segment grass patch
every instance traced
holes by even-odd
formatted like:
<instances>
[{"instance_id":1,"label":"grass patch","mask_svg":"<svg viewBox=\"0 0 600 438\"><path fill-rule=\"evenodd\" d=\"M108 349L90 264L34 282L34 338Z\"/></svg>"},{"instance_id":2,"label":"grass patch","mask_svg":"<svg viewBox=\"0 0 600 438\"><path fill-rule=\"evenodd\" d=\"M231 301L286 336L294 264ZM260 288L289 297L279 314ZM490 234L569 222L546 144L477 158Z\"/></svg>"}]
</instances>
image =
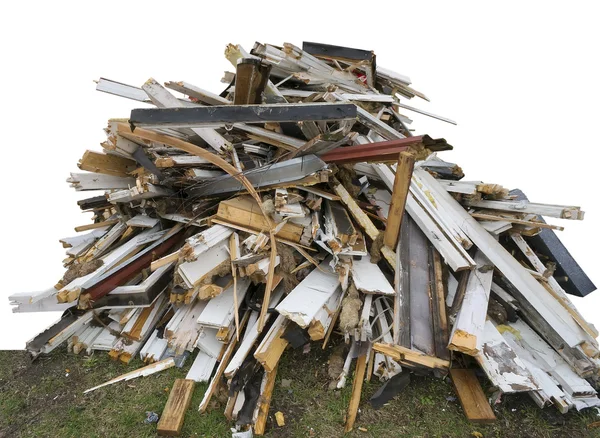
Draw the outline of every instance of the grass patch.
<instances>
[{"instance_id":1,"label":"grass patch","mask_svg":"<svg viewBox=\"0 0 600 438\"><path fill-rule=\"evenodd\" d=\"M104 353L85 358L58 351L31 364L23 352L0 352L0 437L46 437L59 438L92 437L139 438L156 436L156 424L144 424L146 410L161 414L175 379L185 377L191 361L182 369L172 368L154 375L112 385L83 396L82 391L144 365L137 359L128 366L113 362ZM600 429L588 429L587 425L598 420L595 410L561 416L552 407L541 410L525 395L507 396L495 409L498 421L491 425L474 425L467 422L448 380L413 376L411 384L391 402L378 411L369 407L368 400L380 385L377 381L365 382L356 427L347 437L471 437L473 432L479 432L485 437L575 438L600 436ZM270 438L295 437L313 437L326 438L341 437L352 386L352 374L348 379L346 387L339 391L328 391L327 362L334 346L322 351L319 344L313 344L310 353L290 350L285 353L280 363L265 436ZM224 397L214 396L210 412L200 415L197 410L207 385L197 383L182 432L182 437L230 437L230 423L224 417ZM273 415L280 410L285 416L285 427L277 427ZM289 387L282 386L283 379L292 381ZM358 431L358 427L367 428L366 432Z\"/></svg>"}]
</instances>

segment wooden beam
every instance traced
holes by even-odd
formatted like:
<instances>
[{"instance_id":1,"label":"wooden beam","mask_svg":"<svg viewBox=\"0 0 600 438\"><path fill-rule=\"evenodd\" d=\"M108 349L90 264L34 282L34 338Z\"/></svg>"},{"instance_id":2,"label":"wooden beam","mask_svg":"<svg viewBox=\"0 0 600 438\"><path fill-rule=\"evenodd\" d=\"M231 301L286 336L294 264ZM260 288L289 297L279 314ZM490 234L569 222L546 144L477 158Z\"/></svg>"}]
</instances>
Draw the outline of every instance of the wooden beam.
<instances>
[{"instance_id":1,"label":"wooden beam","mask_svg":"<svg viewBox=\"0 0 600 438\"><path fill-rule=\"evenodd\" d=\"M495 422L496 418L490 406L478 380L473 370L469 369L450 369L450 375L462 407L468 420L475 423L490 423Z\"/></svg>"},{"instance_id":2,"label":"wooden beam","mask_svg":"<svg viewBox=\"0 0 600 438\"><path fill-rule=\"evenodd\" d=\"M391 202L384 235L384 245L390 248L395 248L398 242L400 233L400 229L410 185L415 160L414 155L408 152L401 152L399 156L397 169L395 175Z\"/></svg>"},{"instance_id":3,"label":"wooden beam","mask_svg":"<svg viewBox=\"0 0 600 438\"><path fill-rule=\"evenodd\" d=\"M191 401L195 384L194 380L182 379L176 379L169 395L168 399L157 426L157 431L160 436L179 436L182 428L186 412Z\"/></svg>"},{"instance_id":4,"label":"wooden beam","mask_svg":"<svg viewBox=\"0 0 600 438\"><path fill-rule=\"evenodd\" d=\"M176 251L152 262L150 266L150 270L153 272L160 268L161 267L171 263L177 261L179 257L179 250Z\"/></svg>"},{"instance_id":5,"label":"wooden beam","mask_svg":"<svg viewBox=\"0 0 600 438\"><path fill-rule=\"evenodd\" d=\"M450 365L450 361L429 356L402 346L380 343L375 343L372 349L396 360L403 365L412 366L418 365L433 369L439 369L445 371L447 371Z\"/></svg>"},{"instance_id":6,"label":"wooden beam","mask_svg":"<svg viewBox=\"0 0 600 438\"><path fill-rule=\"evenodd\" d=\"M465 200L464 202L469 206L473 207L520 213L526 213L572 220L583 220L584 216L584 212L578 206L570 206L547 204L531 203L525 200L515 201L476 200Z\"/></svg>"},{"instance_id":7,"label":"wooden beam","mask_svg":"<svg viewBox=\"0 0 600 438\"><path fill-rule=\"evenodd\" d=\"M279 315L261 342L256 348L254 356L261 364L268 373L274 370L278 363L280 358L288 344L288 342L283 336L289 324L289 320L282 315Z\"/></svg>"},{"instance_id":8,"label":"wooden beam","mask_svg":"<svg viewBox=\"0 0 600 438\"><path fill-rule=\"evenodd\" d=\"M394 281L395 292L394 303L393 334L393 339L394 343L408 348L411 346L410 319L410 249L410 230L412 226L416 226L410 217L405 212L406 217L401 224L400 237L396 250L396 263Z\"/></svg>"},{"instance_id":9,"label":"wooden beam","mask_svg":"<svg viewBox=\"0 0 600 438\"><path fill-rule=\"evenodd\" d=\"M471 216L477 219L485 220L498 221L508 222L517 224L526 225L539 228L544 228L562 231L564 230L564 227L545 223L525 220L515 218L511 217L505 217L486 214L480 213L471 213Z\"/></svg>"},{"instance_id":10,"label":"wooden beam","mask_svg":"<svg viewBox=\"0 0 600 438\"><path fill-rule=\"evenodd\" d=\"M367 354L365 354L358 357L354 376L352 392L345 423L344 433L347 433L351 431L354 425L356 418L360 401L366 368Z\"/></svg>"},{"instance_id":11,"label":"wooden beam","mask_svg":"<svg viewBox=\"0 0 600 438\"><path fill-rule=\"evenodd\" d=\"M449 349L467 354L475 357L480 351L482 342L492 280L494 270L494 266L480 250L475 255L475 260L477 264L477 268L470 273L466 288L465 294L455 321L448 346Z\"/></svg>"},{"instance_id":12,"label":"wooden beam","mask_svg":"<svg viewBox=\"0 0 600 438\"><path fill-rule=\"evenodd\" d=\"M110 155L87 150L79 161L78 167L82 170L108 175L124 177L131 177L130 173L136 169L137 165L135 161L116 155Z\"/></svg>"},{"instance_id":13,"label":"wooden beam","mask_svg":"<svg viewBox=\"0 0 600 438\"><path fill-rule=\"evenodd\" d=\"M215 218L231 223L253 229L260 232L268 232L270 228L269 223L260 212L260 207L250 196L242 196L220 202L216 216ZM300 225L289 222L286 222L277 233L276 236L296 243L300 242L305 229Z\"/></svg>"},{"instance_id":14,"label":"wooden beam","mask_svg":"<svg viewBox=\"0 0 600 438\"><path fill-rule=\"evenodd\" d=\"M431 272L430 277L432 281L431 294L431 303L434 341L436 356L442 359L449 360L450 356L447 345L449 336L448 325L445 302L446 290L446 286L443 277L443 266L440 255L435 249L431 248L431 255L430 259L431 267Z\"/></svg>"},{"instance_id":15,"label":"wooden beam","mask_svg":"<svg viewBox=\"0 0 600 438\"><path fill-rule=\"evenodd\" d=\"M232 102L224 98L209 91L205 90L183 81L171 81L163 83L165 87L187 95L191 98L208 105L227 105L232 104Z\"/></svg>"},{"instance_id":16,"label":"wooden beam","mask_svg":"<svg viewBox=\"0 0 600 438\"><path fill-rule=\"evenodd\" d=\"M239 241L239 237L237 233L232 233L229 240L229 245L231 264L231 268L233 280L234 313L235 318L236 332L236 341L239 341L240 331L239 310L239 306L237 292L237 268L234 264L233 261L237 259L240 255Z\"/></svg>"},{"instance_id":17,"label":"wooden beam","mask_svg":"<svg viewBox=\"0 0 600 438\"><path fill-rule=\"evenodd\" d=\"M234 104L239 105L258 104L262 102L262 96L265 91L271 69L271 65L267 64L256 58L250 58L244 57L237 62L236 69L236 74L234 98Z\"/></svg>"},{"instance_id":18,"label":"wooden beam","mask_svg":"<svg viewBox=\"0 0 600 438\"><path fill-rule=\"evenodd\" d=\"M112 219L114 220L109 220L101 222L96 222L96 223L79 226L78 226L73 229L77 232L87 231L90 230L104 227L113 225L119 222L119 219Z\"/></svg>"},{"instance_id":19,"label":"wooden beam","mask_svg":"<svg viewBox=\"0 0 600 438\"><path fill-rule=\"evenodd\" d=\"M263 435L265 431L272 395L274 389L277 370L277 365L271 372L265 372L264 386L260 396L257 407L258 413L254 426L254 431L255 435Z\"/></svg>"},{"instance_id":20,"label":"wooden beam","mask_svg":"<svg viewBox=\"0 0 600 438\"><path fill-rule=\"evenodd\" d=\"M277 251L276 246L275 231L273 228L270 232L270 251L269 266L265 290L264 295L264 303L269 303L271 294L274 286L274 271L276 263ZM263 305L260 312L258 322L258 328L259 332L262 332L266 321L266 317L268 309L268 305Z\"/></svg>"}]
</instances>

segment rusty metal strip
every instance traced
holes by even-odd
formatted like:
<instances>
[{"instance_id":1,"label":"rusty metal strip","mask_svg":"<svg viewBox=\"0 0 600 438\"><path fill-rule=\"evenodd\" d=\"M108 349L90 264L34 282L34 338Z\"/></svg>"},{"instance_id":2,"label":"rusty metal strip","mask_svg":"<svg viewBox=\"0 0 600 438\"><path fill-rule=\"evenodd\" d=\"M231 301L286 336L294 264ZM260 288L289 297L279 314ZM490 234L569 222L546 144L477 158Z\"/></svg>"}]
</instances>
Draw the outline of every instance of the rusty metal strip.
<instances>
[{"instance_id":1,"label":"rusty metal strip","mask_svg":"<svg viewBox=\"0 0 600 438\"><path fill-rule=\"evenodd\" d=\"M433 139L427 135L423 135L394 140L354 146L346 147L341 147L320 157L324 162L340 164L363 162L372 162L395 161L398 159L398 154L411 148L425 147L433 151L441 151L454 149L447 143L445 139Z\"/></svg>"}]
</instances>

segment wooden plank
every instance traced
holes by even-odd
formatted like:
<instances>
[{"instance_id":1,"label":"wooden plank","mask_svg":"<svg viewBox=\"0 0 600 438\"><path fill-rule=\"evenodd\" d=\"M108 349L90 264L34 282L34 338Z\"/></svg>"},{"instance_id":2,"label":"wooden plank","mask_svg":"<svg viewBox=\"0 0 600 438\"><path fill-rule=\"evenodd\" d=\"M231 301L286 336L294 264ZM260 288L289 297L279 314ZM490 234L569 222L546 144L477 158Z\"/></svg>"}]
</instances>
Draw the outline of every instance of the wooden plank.
<instances>
[{"instance_id":1,"label":"wooden plank","mask_svg":"<svg viewBox=\"0 0 600 438\"><path fill-rule=\"evenodd\" d=\"M190 379L196 382L208 382L218 359L212 356L211 356L203 351L199 351L186 376L186 379Z\"/></svg>"},{"instance_id":2,"label":"wooden plank","mask_svg":"<svg viewBox=\"0 0 600 438\"><path fill-rule=\"evenodd\" d=\"M269 232L269 224L261 213L258 205L253 199L247 196L241 196L235 198L220 202L216 216L219 219L235 224L262 232ZM304 229L302 226L288 222L277 232L276 236L296 243L300 242Z\"/></svg>"},{"instance_id":3,"label":"wooden plank","mask_svg":"<svg viewBox=\"0 0 600 438\"><path fill-rule=\"evenodd\" d=\"M135 178L100 174L96 173L89 173L71 173L67 181L76 191L99 190L121 189L130 187L136 183Z\"/></svg>"},{"instance_id":4,"label":"wooden plank","mask_svg":"<svg viewBox=\"0 0 600 438\"><path fill-rule=\"evenodd\" d=\"M182 428L186 412L191 401L195 384L194 380L182 379L176 379L165 406L157 426L157 431L160 436L179 436Z\"/></svg>"},{"instance_id":5,"label":"wooden plank","mask_svg":"<svg viewBox=\"0 0 600 438\"><path fill-rule=\"evenodd\" d=\"M480 352L482 341L491 286L494 268L485 255L479 250L474 257L477 264L476 269L470 273L466 288L465 295L455 321L448 348L455 351L459 351L468 355L475 356Z\"/></svg>"},{"instance_id":6,"label":"wooden plank","mask_svg":"<svg viewBox=\"0 0 600 438\"><path fill-rule=\"evenodd\" d=\"M504 325L500 325L495 328L502 334L503 338L525 364L527 368L531 373L540 387L539 391L528 393L541 408L549 404L553 404L560 412L564 414L568 412L570 404L567 400L567 395L560 389L556 380L543 370L545 366L543 362L534 357L533 352L523 341L519 332L508 326Z\"/></svg>"},{"instance_id":7,"label":"wooden plank","mask_svg":"<svg viewBox=\"0 0 600 438\"><path fill-rule=\"evenodd\" d=\"M422 366L433 369L438 369L443 371L447 371L450 365L449 361L425 355L425 354L402 346L382 343L374 343L372 349L389 357L406 366Z\"/></svg>"},{"instance_id":8,"label":"wooden plank","mask_svg":"<svg viewBox=\"0 0 600 438\"><path fill-rule=\"evenodd\" d=\"M280 358L288 344L288 342L283 336L289 324L289 320L282 315L279 315L261 342L257 347L255 351L254 356L261 364L268 373L274 370L278 363Z\"/></svg>"},{"instance_id":9,"label":"wooden plank","mask_svg":"<svg viewBox=\"0 0 600 438\"><path fill-rule=\"evenodd\" d=\"M225 105L232 104L232 102L224 98L209 91L202 89L184 81L173 81L169 82L164 82L165 87L179 92L208 105Z\"/></svg>"},{"instance_id":10,"label":"wooden plank","mask_svg":"<svg viewBox=\"0 0 600 438\"><path fill-rule=\"evenodd\" d=\"M410 292L410 335L411 343L407 346L418 350L433 358L436 354L435 347L431 306L431 286L430 257L431 245L427 238L414 221L410 221L409 246L409 263L406 268L409 276Z\"/></svg>"},{"instance_id":11,"label":"wooden plank","mask_svg":"<svg viewBox=\"0 0 600 438\"><path fill-rule=\"evenodd\" d=\"M159 168L182 167L191 167L203 165L210 165L211 163L207 160L201 157L196 156L192 155L172 155L170 156L162 157L155 159L155 165Z\"/></svg>"},{"instance_id":12,"label":"wooden plank","mask_svg":"<svg viewBox=\"0 0 600 438\"><path fill-rule=\"evenodd\" d=\"M478 380L472 369L451 369L450 374L456 391L462 407L468 420L475 423L490 423L495 422L496 418L490 406Z\"/></svg>"},{"instance_id":13,"label":"wooden plank","mask_svg":"<svg viewBox=\"0 0 600 438\"><path fill-rule=\"evenodd\" d=\"M548 224L541 222L530 221L516 218L512 217L505 217L487 214L479 213L471 213L472 217L483 220L492 221L498 221L507 222L541 228L553 229L554 230L563 231L565 227Z\"/></svg>"},{"instance_id":14,"label":"wooden plank","mask_svg":"<svg viewBox=\"0 0 600 438\"><path fill-rule=\"evenodd\" d=\"M255 435L263 435L265 431L267 419L275 383L277 371L277 365L271 372L265 372L265 378L263 381L264 384L257 406L258 415L254 424L254 431Z\"/></svg>"},{"instance_id":15,"label":"wooden plank","mask_svg":"<svg viewBox=\"0 0 600 438\"><path fill-rule=\"evenodd\" d=\"M177 271L188 287L192 288L199 285L203 281L212 277L217 271L221 267L230 262L226 239L220 242L203 253L200 258L192 262L183 262L178 266Z\"/></svg>"},{"instance_id":16,"label":"wooden plank","mask_svg":"<svg viewBox=\"0 0 600 438\"><path fill-rule=\"evenodd\" d=\"M270 302L270 298L274 285L274 271L276 264L277 255L275 234L275 230L272 229L270 232L270 242L271 248L269 260L269 265L264 296L264 303ZM268 309L268 306L262 306L261 309L258 321L258 328L259 332L262 332L266 321L266 317Z\"/></svg>"},{"instance_id":17,"label":"wooden plank","mask_svg":"<svg viewBox=\"0 0 600 438\"><path fill-rule=\"evenodd\" d=\"M534 214L551 217L573 220L583 220L584 216L584 212L579 209L581 207L560 205L532 203L524 200L516 201L473 200L465 200L466 205L473 207L498 210L503 211Z\"/></svg>"},{"instance_id":18,"label":"wooden plank","mask_svg":"<svg viewBox=\"0 0 600 438\"><path fill-rule=\"evenodd\" d=\"M92 223L94 224L90 224L79 226L78 226L74 228L76 232L80 232L94 229L101 228L108 226L113 225L119 222L119 220L117 219L112 219L107 221Z\"/></svg>"},{"instance_id":19,"label":"wooden plank","mask_svg":"<svg viewBox=\"0 0 600 438\"><path fill-rule=\"evenodd\" d=\"M320 269L315 269L286 296L276 308L278 312L295 322L302 328L307 328L322 307L340 286L339 276L335 273L331 272L328 258L320 264Z\"/></svg>"},{"instance_id":20,"label":"wooden plank","mask_svg":"<svg viewBox=\"0 0 600 438\"><path fill-rule=\"evenodd\" d=\"M262 102L262 97L266 87L271 69L270 65L261 61L260 59L244 57L237 62L236 69L236 74L234 98L234 104L239 105L258 104Z\"/></svg>"},{"instance_id":21,"label":"wooden plank","mask_svg":"<svg viewBox=\"0 0 600 438\"><path fill-rule=\"evenodd\" d=\"M358 290L366 294L371 294L394 295L395 291L377 264L372 263L369 255L353 261L352 260L351 275L355 285Z\"/></svg>"},{"instance_id":22,"label":"wooden plank","mask_svg":"<svg viewBox=\"0 0 600 438\"><path fill-rule=\"evenodd\" d=\"M445 302L446 290L446 285L443 279L443 266L441 261L441 257L435 249L431 248L431 255L430 259L431 269L430 277L432 282L431 285L431 298L432 318L435 349L436 356L441 359L450 360L450 355L447 347L449 338L448 323L447 319Z\"/></svg>"},{"instance_id":23,"label":"wooden plank","mask_svg":"<svg viewBox=\"0 0 600 438\"><path fill-rule=\"evenodd\" d=\"M312 341L315 341L323 339L333 331L335 320L341 311L342 293L341 287L332 295L315 317L309 326L308 333ZM325 346L326 341L324 341Z\"/></svg>"},{"instance_id":24,"label":"wooden plank","mask_svg":"<svg viewBox=\"0 0 600 438\"><path fill-rule=\"evenodd\" d=\"M409 241L410 237L411 227L417 227L406 212L401 226L400 237L396 250L397 266L396 264L394 283L395 288L394 307L393 330L393 337L394 343L410 349L411 346L410 319L411 319L410 310L410 245Z\"/></svg>"},{"instance_id":25,"label":"wooden plank","mask_svg":"<svg viewBox=\"0 0 600 438\"><path fill-rule=\"evenodd\" d=\"M399 156L397 169L395 175L391 203L388 214L384 236L384 244L390 248L395 248L398 242L400 233L400 229L410 185L415 160L414 155L408 152L401 152Z\"/></svg>"},{"instance_id":26,"label":"wooden plank","mask_svg":"<svg viewBox=\"0 0 600 438\"><path fill-rule=\"evenodd\" d=\"M348 192L339 181L335 180L334 183L334 190L338 196L340 196L342 202L347 206L355 220L365 231L371 240L375 240L378 236L380 232L379 231L368 217L362 210Z\"/></svg>"},{"instance_id":27,"label":"wooden plank","mask_svg":"<svg viewBox=\"0 0 600 438\"><path fill-rule=\"evenodd\" d=\"M449 237L451 237L466 250L470 249L473 244L472 242L460 227L458 223L460 220L447 205L444 199L425 187L418 173L413 173L413 177L411 183L410 192L423 207L432 218Z\"/></svg>"},{"instance_id":28,"label":"wooden plank","mask_svg":"<svg viewBox=\"0 0 600 438\"><path fill-rule=\"evenodd\" d=\"M592 396L596 394L595 390L585 379L578 376L571 365L566 362L550 345L522 320L509 323L505 326L498 326L497 329L507 341L521 345L524 350L529 351L536 360L536 364L544 371L553 377L560 385L566 393L575 397L583 397Z\"/></svg>"},{"instance_id":29,"label":"wooden plank","mask_svg":"<svg viewBox=\"0 0 600 438\"><path fill-rule=\"evenodd\" d=\"M212 327L217 329L229 327L234 320L235 302L233 292L233 283L219 295L210 300L203 311L198 318L198 323L208 327ZM243 301L250 284L250 279L244 278L237 282L237 287L236 294L238 294L238 305Z\"/></svg>"},{"instance_id":30,"label":"wooden plank","mask_svg":"<svg viewBox=\"0 0 600 438\"><path fill-rule=\"evenodd\" d=\"M340 196L341 200L348 208L352 216L355 220L365 231L371 240L375 241L380 233L366 213L361 209L349 193L338 180L334 180L333 184L334 186L334 190L338 196ZM381 250L382 254L392 268L394 269L396 265L396 259L394 250L384 246Z\"/></svg>"},{"instance_id":31,"label":"wooden plank","mask_svg":"<svg viewBox=\"0 0 600 438\"><path fill-rule=\"evenodd\" d=\"M481 353L477 355L476 359L494 386L504 393L524 392L540 390L540 388L529 370L524 363L516 354L498 331L492 322L488 320L485 325L483 344Z\"/></svg>"},{"instance_id":32,"label":"wooden plank","mask_svg":"<svg viewBox=\"0 0 600 438\"><path fill-rule=\"evenodd\" d=\"M237 291L237 268L233 263L240 255L239 237L237 233L232 233L230 237L229 242L230 257L232 262L231 264L231 268L233 280L234 313L236 330L236 341L239 341L240 332L239 309L239 305Z\"/></svg>"},{"instance_id":33,"label":"wooden plank","mask_svg":"<svg viewBox=\"0 0 600 438\"><path fill-rule=\"evenodd\" d=\"M150 266L150 270L153 272L160 268L161 267L172 263L177 261L179 257L179 250L163 257L152 262Z\"/></svg>"},{"instance_id":34,"label":"wooden plank","mask_svg":"<svg viewBox=\"0 0 600 438\"><path fill-rule=\"evenodd\" d=\"M356 418L360 401L366 368L367 355L363 353L357 360L356 368L354 376L352 392L345 423L344 433L347 433L351 431L354 425Z\"/></svg>"},{"instance_id":35,"label":"wooden plank","mask_svg":"<svg viewBox=\"0 0 600 438\"><path fill-rule=\"evenodd\" d=\"M114 176L126 177L130 177L130 173L136 169L137 165L135 161L116 155L110 155L87 150L77 165L82 170Z\"/></svg>"}]
</instances>

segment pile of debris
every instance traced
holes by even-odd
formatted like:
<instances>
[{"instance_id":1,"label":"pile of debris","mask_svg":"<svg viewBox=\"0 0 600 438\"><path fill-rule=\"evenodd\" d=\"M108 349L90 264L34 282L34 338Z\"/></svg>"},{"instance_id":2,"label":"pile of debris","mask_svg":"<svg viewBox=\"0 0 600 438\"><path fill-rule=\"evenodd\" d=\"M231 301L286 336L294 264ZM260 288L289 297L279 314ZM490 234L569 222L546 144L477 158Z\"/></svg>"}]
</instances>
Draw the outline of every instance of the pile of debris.
<instances>
[{"instance_id":1,"label":"pile of debris","mask_svg":"<svg viewBox=\"0 0 600 438\"><path fill-rule=\"evenodd\" d=\"M32 356L48 353L64 343L75 354L104 350L114 359L128 364L137 355L147 365L100 386L192 362L186 380L177 381L158 427L161 433L179 433L195 382L210 382L199 409L202 413L221 384L229 391L225 414L241 430L264 434L278 363L287 348L303 348L311 342L326 346L332 336L342 336L349 352L331 386L339 389L352 377L353 387L344 430L351 430L356 419L363 380L373 377L385 383L371 402L380 407L407 384L411 371L450 375L469 420L490 422L495 417L473 371L480 367L497 391L494 396L526 391L541 408L553 404L560 412L600 405L594 389L600 370L598 331L581 316L566 294L584 296L596 288L554 234L563 227L547 224L541 216L581 221L584 214L579 207L531 203L521 191L478 181L464 181L460 166L440 159L436 153L453 149L445 140L412 135L407 110L450 121L405 104L405 99L427 97L411 87L409 78L377 66L374 52L308 42L301 49L287 42L283 47L257 43L250 52L230 44L224 53L236 72L225 72L226 91L217 95L186 82L158 82L151 78L140 88L100 78L97 90L155 106L131 111L131 118L109 120L102 152L86 151L68 181L77 191L106 191L78 202L83 212L93 212L93 223L74 228L81 234L59 240L66 249L65 276L46 291L11 295L15 312L64 311L62 319L26 344Z\"/></svg>"}]
</instances>

